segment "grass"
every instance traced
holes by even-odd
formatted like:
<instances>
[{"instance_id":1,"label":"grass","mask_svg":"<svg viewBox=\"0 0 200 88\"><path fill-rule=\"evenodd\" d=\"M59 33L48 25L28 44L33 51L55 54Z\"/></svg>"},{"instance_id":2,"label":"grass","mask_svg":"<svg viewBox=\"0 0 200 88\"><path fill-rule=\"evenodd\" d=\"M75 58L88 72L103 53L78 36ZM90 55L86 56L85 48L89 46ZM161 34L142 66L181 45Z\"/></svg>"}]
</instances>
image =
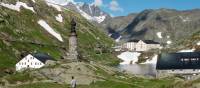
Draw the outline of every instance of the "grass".
<instances>
[{"instance_id":1,"label":"grass","mask_svg":"<svg viewBox=\"0 0 200 88\"><path fill-rule=\"evenodd\" d=\"M13 75L9 75L4 78L11 84L16 84L18 82L24 82L33 81L34 78L37 78L35 77L33 77L33 76L28 73L16 73Z\"/></svg>"},{"instance_id":2,"label":"grass","mask_svg":"<svg viewBox=\"0 0 200 88\"><path fill-rule=\"evenodd\" d=\"M111 81L113 80L100 81L93 83L89 85L78 85L78 87L76 88L170 88L170 86L174 81L169 79L165 80L167 79L160 80L156 79L152 80L148 79L141 79L135 78L138 79L131 82L128 85L125 80L123 84L123 82ZM70 88L69 85L65 84L48 83L36 83L32 84L28 84L22 85L15 87L10 87L13 88ZM130 80L132 79L127 79Z\"/></svg>"}]
</instances>

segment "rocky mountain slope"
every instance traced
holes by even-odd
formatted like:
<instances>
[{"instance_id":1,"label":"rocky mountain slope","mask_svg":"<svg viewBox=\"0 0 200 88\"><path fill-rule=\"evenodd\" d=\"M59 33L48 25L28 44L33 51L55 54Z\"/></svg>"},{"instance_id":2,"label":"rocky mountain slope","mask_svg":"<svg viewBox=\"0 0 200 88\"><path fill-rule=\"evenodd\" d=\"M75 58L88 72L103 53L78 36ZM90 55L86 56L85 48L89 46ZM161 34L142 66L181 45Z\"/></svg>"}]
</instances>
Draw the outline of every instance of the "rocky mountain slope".
<instances>
[{"instance_id":1,"label":"rocky mountain slope","mask_svg":"<svg viewBox=\"0 0 200 88\"><path fill-rule=\"evenodd\" d=\"M130 15L126 17L131 19L124 20L124 17L118 19L121 19L117 21L118 17L115 17L114 21L109 22L106 27L107 29L108 30L113 29L111 30L116 30L117 33L121 34L122 38L122 40L126 40L125 41L132 39L151 39L160 42L164 44L171 44L182 39L190 36L194 33L198 32L200 29L200 25L199 27L200 21L200 16L199 18L200 12L200 10L198 9L182 11L179 11L171 9L160 9L154 10L148 9L150 10L145 10L135 15ZM119 21L122 20L124 21ZM114 26L109 26L112 25ZM122 25L124 26L119 26Z\"/></svg>"},{"instance_id":2,"label":"rocky mountain slope","mask_svg":"<svg viewBox=\"0 0 200 88\"><path fill-rule=\"evenodd\" d=\"M136 14L132 13L134 14L130 14L127 16L121 16L117 17L107 18L109 19L101 23L101 25L109 35L111 37L115 39L117 39L120 35L120 31L122 31L125 27L129 25L130 22L131 24L131 22L135 17L137 14Z\"/></svg>"},{"instance_id":3,"label":"rocky mountain slope","mask_svg":"<svg viewBox=\"0 0 200 88\"><path fill-rule=\"evenodd\" d=\"M121 33L123 36L124 34L124 38L135 38L148 39L152 39L158 41L167 43L167 41L176 41L182 38L184 38L200 30L199 27L200 21L199 23L200 18L198 15L200 14L200 10L183 11L179 11L167 9L161 9L157 10L146 10L137 15L137 17L126 27L124 29Z\"/></svg>"},{"instance_id":4,"label":"rocky mountain slope","mask_svg":"<svg viewBox=\"0 0 200 88\"><path fill-rule=\"evenodd\" d=\"M66 8L61 8L60 6L40 0L2 0L0 3L0 54L1 52L0 59L0 68L3 71L8 68L14 68L17 61L18 61L25 55L29 53L33 53L40 52L47 53L54 58L58 60L65 58L67 54L68 48L68 37L70 29L70 22L72 18L75 18L78 24L77 28L78 32L78 39L79 43L78 45L81 59L96 61L105 64L110 64L116 61L112 55L106 52L109 52L109 48L114 42L109 38L105 34L79 14ZM97 54L97 51L94 49L98 47L104 52L101 54Z\"/></svg>"}]
</instances>

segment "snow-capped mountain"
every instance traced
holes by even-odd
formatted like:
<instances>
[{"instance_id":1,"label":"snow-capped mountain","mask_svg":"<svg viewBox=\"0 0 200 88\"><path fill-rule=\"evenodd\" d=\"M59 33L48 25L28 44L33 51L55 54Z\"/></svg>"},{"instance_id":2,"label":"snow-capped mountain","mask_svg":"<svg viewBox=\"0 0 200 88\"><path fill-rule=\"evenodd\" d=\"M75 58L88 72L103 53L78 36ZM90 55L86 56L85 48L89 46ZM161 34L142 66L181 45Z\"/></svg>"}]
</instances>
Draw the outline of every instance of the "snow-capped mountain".
<instances>
[{"instance_id":1,"label":"snow-capped mountain","mask_svg":"<svg viewBox=\"0 0 200 88\"><path fill-rule=\"evenodd\" d=\"M93 21L99 23L101 23L106 19L110 17L110 15L103 11L97 6L93 5L95 4L90 4L79 2L71 2L65 5L65 7L69 9L74 10L77 12L78 12L84 17L88 20Z\"/></svg>"},{"instance_id":2,"label":"snow-capped mountain","mask_svg":"<svg viewBox=\"0 0 200 88\"><path fill-rule=\"evenodd\" d=\"M80 2L76 2L72 0L65 0L67 1L63 0L47 0L45 1L61 5L67 8L68 9L73 10L79 13L88 20L91 21L99 23L103 23L102 22L106 20L104 19L110 18L110 15L100 9L99 7L92 3L91 4Z\"/></svg>"}]
</instances>

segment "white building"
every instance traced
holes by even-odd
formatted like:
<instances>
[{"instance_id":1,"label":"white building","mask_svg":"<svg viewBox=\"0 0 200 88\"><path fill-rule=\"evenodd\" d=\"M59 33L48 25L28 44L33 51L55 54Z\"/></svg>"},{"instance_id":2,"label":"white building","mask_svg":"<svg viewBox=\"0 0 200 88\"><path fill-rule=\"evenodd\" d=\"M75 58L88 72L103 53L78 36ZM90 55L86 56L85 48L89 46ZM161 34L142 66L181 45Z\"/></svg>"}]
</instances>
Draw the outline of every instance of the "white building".
<instances>
[{"instance_id":1,"label":"white building","mask_svg":"<svg viewBox=\"0 0 200 88\"><path fill-rule=\"evenodd\" d=\"M30 69L35 69L40 68L44 66L48 60L53 60L49 55L41 53L36 53L38 54L29 54L21 60L16 64L16 71L18 71L29 68Z\"/></svg>"},{"instance_id":2,"label":"white building","mask_svg":"<svg viewBox=\"0 0 200 88\"><path fill-rule=\"evenodd\" d=\"M157 42L150 40L132 40L128 41L128 42L123 44L122 46L122 50L123 49L131 51L147 51L151 49L155 49L160 48L160 44Z\"/></svg>"}]
</instances>

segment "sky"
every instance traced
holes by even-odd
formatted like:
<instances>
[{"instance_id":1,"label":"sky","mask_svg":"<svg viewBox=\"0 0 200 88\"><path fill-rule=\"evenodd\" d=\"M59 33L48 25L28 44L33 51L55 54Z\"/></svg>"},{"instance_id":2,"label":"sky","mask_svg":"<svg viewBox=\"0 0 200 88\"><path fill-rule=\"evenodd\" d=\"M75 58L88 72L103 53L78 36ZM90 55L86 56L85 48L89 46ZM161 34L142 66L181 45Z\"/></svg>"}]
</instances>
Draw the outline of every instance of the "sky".
<instances>
[{"instance_id":1,"label":"sky","mask_svg":"<svg viewBox=\"0 0 200 88\"><path fill-rule=\"evenodd\" d=\"M113 16L122 16L127 15L131 13L138 13L146 9L153 9L166 8L171 9L184 10L188 10L193 9L200 8L200 0L73 0L76 2L80 2L93 3L98 6L106 12L107 12Z\"/></svg>"}]
</instances>

